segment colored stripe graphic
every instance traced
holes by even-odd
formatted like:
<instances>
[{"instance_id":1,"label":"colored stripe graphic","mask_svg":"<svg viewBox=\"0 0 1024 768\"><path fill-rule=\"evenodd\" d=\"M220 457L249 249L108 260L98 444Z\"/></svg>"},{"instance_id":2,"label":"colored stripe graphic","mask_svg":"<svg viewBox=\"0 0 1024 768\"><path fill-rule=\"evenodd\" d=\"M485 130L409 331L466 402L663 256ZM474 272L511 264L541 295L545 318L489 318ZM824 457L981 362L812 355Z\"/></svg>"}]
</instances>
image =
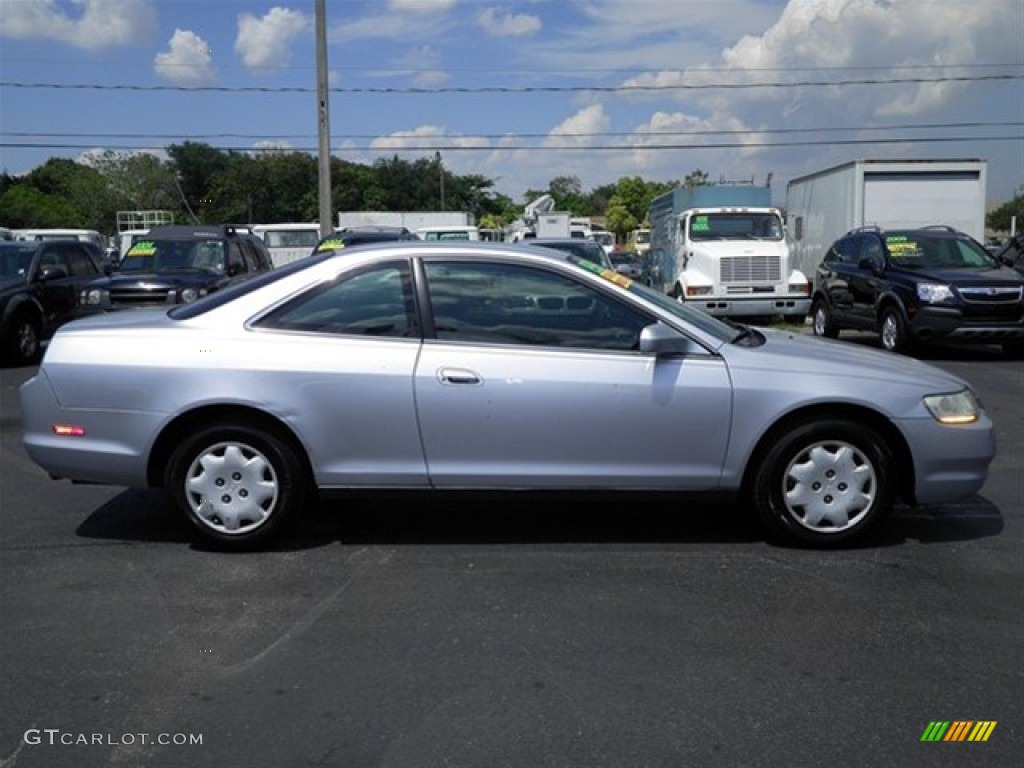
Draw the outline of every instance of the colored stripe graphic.
<instances>
[{"instance_id":1,"label":"colored stripe graphic","mask_svg":"<svg viewBox=\"0 0 1024 768\"><path fill-rule=\"evenodd\" d=\"M959 742L968 741L981 742L988 741L998 721L930 721L921 736L920 741L925 742L936 742L940 741L953 742Z\"/></svg>"}]
</instances>

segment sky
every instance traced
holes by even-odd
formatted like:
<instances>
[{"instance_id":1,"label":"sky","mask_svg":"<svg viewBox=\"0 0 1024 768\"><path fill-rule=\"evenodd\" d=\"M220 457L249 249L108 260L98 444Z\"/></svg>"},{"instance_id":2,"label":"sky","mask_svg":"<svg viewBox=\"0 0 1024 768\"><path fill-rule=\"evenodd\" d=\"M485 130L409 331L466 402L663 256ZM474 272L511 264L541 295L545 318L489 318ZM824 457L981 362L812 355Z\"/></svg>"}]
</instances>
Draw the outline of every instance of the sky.
<instances>
[{"instance_id":1,"label":"sky","mask_svg":"<svg viewBox=\"0 0 1024 768\"><path fill-rule=\"evenodd\" d=\"M703 169L713 181L770 181L775 201L784 205L786 184L795 178L857 159L985 159L990 205L1024 192L1024 0L347 0L326 0L331 152L342 160L367 163L396 154L409 160L438 157L452 174L481 174L516 202L560 176L577 177L584 192L628 176L666 182ZM317 150L315 0L0 0L0 171L22 174L56 156L87 160L96 150L151 151L188 140L234 150Z\"/></svg>"}]
</instances>

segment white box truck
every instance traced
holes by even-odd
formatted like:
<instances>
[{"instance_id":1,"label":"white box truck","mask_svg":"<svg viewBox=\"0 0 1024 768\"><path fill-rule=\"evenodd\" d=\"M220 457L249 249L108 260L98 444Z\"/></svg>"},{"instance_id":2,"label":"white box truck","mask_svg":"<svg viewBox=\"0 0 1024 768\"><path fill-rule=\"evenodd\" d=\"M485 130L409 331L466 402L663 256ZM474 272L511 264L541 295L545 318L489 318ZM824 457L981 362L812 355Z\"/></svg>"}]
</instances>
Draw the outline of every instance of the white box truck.
<instances>
[{"instance_id":1,"label":"white box truck","mask_svg":"<svg viewBox=\"0 0 1024 768\"><path fill-rule=\"evenodd\" d=\"M882 229L946 225L965 232L981 242L984 236L986 188L986 161L977 159L951 160L857 160L792 180L788 183L786 201L787 235L795 266L807 274L813 274L833 242L852 229L864 226L876 226Z\"/></svg>"},{"instance_id":2,"label":"white box truck","mask_svg":"<svg viewBox=\"0 0 1024 768\"><path fill-rule=\"evenodd\" d=\"M781 211L771 205L770 187L727 184L677 188L654 199L649 208L651 235L647 263L648 283L679 300L690 303L712 315L735 317L784 317L794 322L803 322L810 308L810 287L806 275L791 267Z\"/></svg>"},{"instance_id":3,"label":"white box truck","mask_svg":"<svg viewBox=\"0 0 1024 768\"><path fill-rule=\"evenodd\" d=\"M471 213L451 211L339 211L337 228L372 226L404 227L413 232L422 228L433 227L471 226L475 225L474 217Z\"/></svg>"}]
</instances>

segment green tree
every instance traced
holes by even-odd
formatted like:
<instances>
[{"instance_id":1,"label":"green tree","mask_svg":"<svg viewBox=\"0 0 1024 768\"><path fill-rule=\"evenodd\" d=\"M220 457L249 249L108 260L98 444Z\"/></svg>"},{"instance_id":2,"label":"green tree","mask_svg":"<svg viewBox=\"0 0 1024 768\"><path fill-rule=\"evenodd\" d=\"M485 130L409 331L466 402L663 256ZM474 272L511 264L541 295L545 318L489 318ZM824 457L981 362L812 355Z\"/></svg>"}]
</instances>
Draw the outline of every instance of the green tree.
<instances>
[{"instance_id":1,"label":"green tree","mask_svg":"<svg viewBox=\"0 0 1024 768\"><path fill-rule=\"evenodd\" d=\"M72 227L93 229L110 234L114 229L114 219L117 205L104 177L95 169L66 158L51 158L24 176L23 181L53 199L63 201L73 214L74 224L66 222L47 225L54 227ZM57 210L51 205L49 210Z\"/></svg>"},{"instance_id":2,"label":"green tree","mask_svg":"<svg viewBox=\"0 0 1024 768\"><path fill-rule=\"evenodd\" d=\"M182 204L190 215L197 215L197 208L201 211L203 206L213 204L203 201L214 201L216 193L215 177L226 170L229 160L229 154L203 143L187 141L179 145L170 145L167 150L176 176L176 186L182 199Z\"/></svg>"},{"instance_id":3,"label":"green tree","mask_svg":"<svg viewBox=\"0 0 1024 768\"><path fill-rule=\"evenodd\" d=\"M1016 216L1018 232L1024 230L1024 195L1016 195L1013 199L988 212L986 216L986 224L989 229L998 232L1010 232L1012 218Z\"/></svg>"},{"instance_id":4,"label":"green tree","mask_svg":"<svg viewBox=\"0 0 1024 768\"><path fill-rule=\"evenodd\" d=\"M66 200L56 195L44 193L29 183L20 183L8 187L0 197L0 220L7 226L13 228L93 228L85 216Z\"/></svg>"},{"instance_id":5,"label":"green tree","mask_svg":"<svg viewBox=\"0 0 1024 768\"><path fill-rule=\"evenodd\" d=\"M119 210L146 210L161 209L178 211L181 205L175 184L174 169L170 163L147 153L115 152L109 150L90 160L90 165L104 177L109 191Z\"/></svg>"}]
</instances>

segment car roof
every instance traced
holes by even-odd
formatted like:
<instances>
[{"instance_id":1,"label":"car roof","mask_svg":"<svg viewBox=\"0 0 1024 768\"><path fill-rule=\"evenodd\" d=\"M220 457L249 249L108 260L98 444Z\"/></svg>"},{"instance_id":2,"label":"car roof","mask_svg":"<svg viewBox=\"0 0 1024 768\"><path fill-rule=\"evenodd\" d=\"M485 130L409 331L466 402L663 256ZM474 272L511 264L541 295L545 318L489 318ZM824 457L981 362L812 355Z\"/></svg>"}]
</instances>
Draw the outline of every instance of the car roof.
<instances>
[{"instance_id":1,"label":"car roof","mask_svg":"<svg viewBox=\"0 0 1024 768\"><path fill-rule=\"evenodd\" d=\"M150 228L146 234L147 238L156 239L164 238L179 239L199 239L222 238L237 234L248 234L246 230L240 231L230 225L219 224L207 225L161 225Z\"/></svg>"}]
</instances>

